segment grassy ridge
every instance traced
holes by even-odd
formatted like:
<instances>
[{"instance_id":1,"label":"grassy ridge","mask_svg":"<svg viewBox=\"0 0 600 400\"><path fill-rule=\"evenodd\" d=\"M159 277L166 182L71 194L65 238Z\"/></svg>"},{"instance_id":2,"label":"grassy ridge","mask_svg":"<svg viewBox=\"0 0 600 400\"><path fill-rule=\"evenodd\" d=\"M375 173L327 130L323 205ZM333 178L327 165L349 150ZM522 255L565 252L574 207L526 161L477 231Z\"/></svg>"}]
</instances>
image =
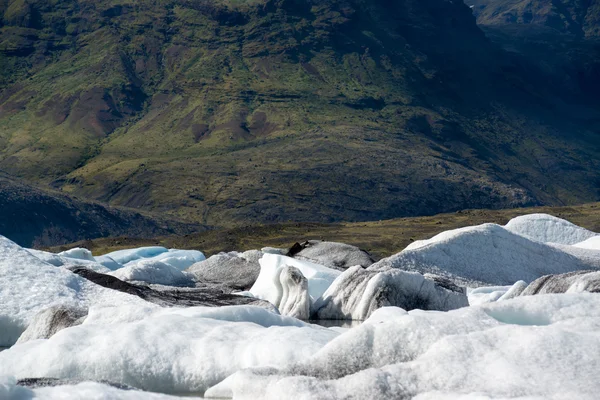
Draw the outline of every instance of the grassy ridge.
<instances>
[{"instance_id":1,"label":"grassy ridge","mask_svg":"<svg viewBox=\"0 0 600 400\"><path fill-rule=\"evenodd\" d=\"M317 239L342 242L355 245L368 251L377 258L387 257L400 251L412 241L429 238L442 231L490 222L504 224L516 216L534 213L546 213L559 217L596 232L600 232L600 203L590 203L582 205L569 207L542 207L500 210L468 210L447 214L442 214L426 217L416 217L356 223L338 223L330 224L308 223L291 223L247 226L231 229L220 229L180 236L159 237L152 239L109 238L78 242L65 246L53 247L51 251L62 251L75 247L85 247L91 250L97 255L125 248L154 245L159 245L171 248L198 249L210 255L223 251L258 249L267 246L288 248L295 243L310 239Z\"/></svg>"}]
</instances>

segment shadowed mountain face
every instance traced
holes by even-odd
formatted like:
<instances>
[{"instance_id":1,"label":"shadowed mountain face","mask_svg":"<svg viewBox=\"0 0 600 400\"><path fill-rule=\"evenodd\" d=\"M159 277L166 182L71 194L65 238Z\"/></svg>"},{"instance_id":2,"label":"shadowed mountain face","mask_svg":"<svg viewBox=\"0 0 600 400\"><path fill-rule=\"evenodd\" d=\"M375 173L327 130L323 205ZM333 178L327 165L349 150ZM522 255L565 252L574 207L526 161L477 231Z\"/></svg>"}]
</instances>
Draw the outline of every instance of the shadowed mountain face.
<instances>
[{"instance_id":1,"label":"shadowed mountain face","mask_svg":"<svg viewBox=\"0 0 600 400\"><path fill-rule=\"evenodd\" d=\"M590 201L600 198L600 128L598 99L581 89L550 85L541 66L492 43L477 26L470 7L457 0L361 0L135 1L4 0L0 5L2 19L0 50L0 168L20 177L100 201L164 213L210 225L229 225L238 222L367 220L433 213L475 207L491 208Z\"/></svg>"},{"instance_id":2,"label":"shadowed mountain face","mask_svg":"<svg viewBox=\"0 0 600 400\"><path fill-rule=\"evenodd\" d=\"M581 37L600 37L600 1L594 0L466 0L465 4L473 6L473 11L477 18L477 22L482 25L494 25L501 26L512 24L529 25L556 31L562 33L566 33Z\"/></svg>"},{"instance_id":3,"label":"shadowed mountain face","mask_svg":"<svg viewBox=\"0 0 600 400\"><path fill-rule=\"evenodd\" d=\"M21 184L0 174L0 234L7 237L23 246L49 246L67 243L77 240L122 235L131 235L135 237L152 237L157 235L180 234L205 229L197 225L188 225L180 222L154 218L126 210L105 207L99 204L71 198L59 193L54 193Z\"/></svg>"},{"instance_id":4,"label":"shadowed mountain face","mask_svg":"<svg viewBox=\"0 0 600 400\"><path fill-rule=\"evenodd\" d=\"M529 65L540 73L541 77L559 93L562 101L574 111L579 113L581 104L596 104L596 111L599 99L600 85L600 2L595 0L540 0L465 0L466 4L471 5L478 24L490 39L501 46L512 56Z\"/></svg>"}]
</instances>

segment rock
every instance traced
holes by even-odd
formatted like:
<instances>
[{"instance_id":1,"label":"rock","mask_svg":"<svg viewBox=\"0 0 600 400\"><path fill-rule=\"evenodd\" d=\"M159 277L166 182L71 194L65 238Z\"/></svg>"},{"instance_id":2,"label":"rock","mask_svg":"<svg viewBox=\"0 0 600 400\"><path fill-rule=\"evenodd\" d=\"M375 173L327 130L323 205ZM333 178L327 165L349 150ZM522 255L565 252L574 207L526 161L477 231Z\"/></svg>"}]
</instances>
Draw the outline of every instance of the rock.
<instances>
[{"instance_id":1,"label":"rock","mask_svg":"<svg viewBox=\"0 0 600 400\"><path fill-rule=\"evenodd\" d=\"M87 315L87 310L61 305L56 305L42 311L35 316L27 328L21 335L15 344L23 343L31 340L40 339L47 339L62 329L81 324Z\"/></svg>"},{"instance_id":2,"label":"rock","mask_svg":"<svg viewBox=\"0 0 600 400\"><path fill-rule=\"evenodd\" d=\"M252 250L244 253L231 252L229 253L221 253L211 256L207 260L199 262L193 265L186 270L197 282L218 283L235 290L246 290L252 287L260 272L260 266L258 260L262 257L263 253L256 250Z\"/></svg>"},{"instance_id":3,"label":"rock","mask_svg":"<svg viewBox=\"0 0 600 400\"><path fill-rule=\"evenodd\" d=\"M339 270L343 271L350 267L358 265L366 268L375 262L373 258L365 251L355 246L342 243L312 240L308 240L301 244L296 242L288 251L287 256L305 260Z\"/></svg>"},{"instance_id":4,"label":"rock","mask_svg":"<svg viewBox=\"0 0 600 400\"><path fill-rule=\"evenodd\" d=\"M17 385L27 387L31 389L46 387L52 387L66 385L74 385L83 382L89 382L89 380L73 379L45 378L25 378L17 380ZM131 386L123 384L110 382L105 380L100 380L96 382L106 385L123 390L140 390Z\"/></svg>"},{"instance_id":5,"label":"rock","mask_svg":"<svg viewBox=\"0 0 600 400\"><path fill-rule=\"evenodd\" d=\"M542 276L531 283L521 294L521 296L554 293L572 293L583 292L600 293L600 271L588 271L576 271L563 274Z\"/></svg>"},{"instance_id":6,"label":"rock","mask_svg":"<svg viewBox=\"0 0 600 400\"><path fill-rule=\"evenodd\" d=\"M308 320L310 316L310 298L308 290L308 281L299 269L291 266L284 266L280 271L278 282L281 286L282 290L282 295L276 306L279 310L281 315L289 316L304 320Z\"/></svg>"},{"instance_id":7,"label":"rock","mask_svg":"<svg viewBox=\"0 0 600 400\"><path fill-rule=\"evenodd\" d=\"M410 272L391 268L384 271L370 271L357 266L350 268L337 278L314 306L315 312L311 318L316 319L351 319L362 320L366 319L377 309L387 306L395 306L407 310L417 309L446 311L468 306L468 300L464 289L441 277Z\"/></svg>"},{"instance_id":8,"label":"rock","mask_svg":"<svg viewBox=\"0 0 600 400\"><path fill-rule=\"evenodd\" d=\"M160 290L156 290L150 287L137 285L122 281L110 275L102 274L81 267L70 269L76 274L91 281L96 284L107 288L137 296L149 302L153 303L166 307L179 306L177 307L210 306L243 305L251 304L272 310L272 305L265 301L249 297L229 294L217 289L208 287L202 288L177 288Z\"/></svg>"}]
</instances>

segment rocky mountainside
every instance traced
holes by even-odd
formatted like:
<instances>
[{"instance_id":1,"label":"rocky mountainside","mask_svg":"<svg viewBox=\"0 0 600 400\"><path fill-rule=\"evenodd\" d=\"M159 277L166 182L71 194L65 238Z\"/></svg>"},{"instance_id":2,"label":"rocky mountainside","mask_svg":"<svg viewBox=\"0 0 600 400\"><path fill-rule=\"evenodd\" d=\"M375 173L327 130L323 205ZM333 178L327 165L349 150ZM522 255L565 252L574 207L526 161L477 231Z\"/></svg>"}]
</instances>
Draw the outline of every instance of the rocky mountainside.
<instances>
[{"instance_id":1,"label":"rocky mountainside","mask_svg":"<svg viewBox=\"0 0 600 400\"><path fill-rule=\"evenodd\" d=\"M548 85L548 74L535 63L490 41L476 24L471 8L457 0L249 0L157 1L59 0L4 0L0 2L0 169L23 179L110 204L159 212L205 224L228 225L244 222L370 220L483 207L492 208L591 201L600 199L600 127L598 98L580 86Z\"/></svg>"},{"instance_id":2,"label":"rocky mountainside","mask_svg":"<svg viewBox=\"0 0 600 400\"><path fill-rule=\"evenodd\" d=\"M535 26L539 28L546 28L557 32L570 34L581 37L600 37L600 1L594 0L466 0L465 3L472 6L479 25L494 25L503 26L509 24L515 24Z\"/></svg>"},{"instance_id":3,"label":"rocky mountainside","mask_svg":"<svg viewBox=\"0 0 600 400\"><path fill-rule=\"evenodd\" d=\"M27 186L0 173L0 232L21 245L31 247L58 245L78 240L110 236L129 235L146 238L158 235L180 234L205 230L202 226L187 224L154 216L142 215L133 211L116 208L107 208L100 204L71 198L62 194Z\"/></svg>"},{"instance_id":4,"label":"rocky mountainside","mask_svg":"<svg viewBox=\"0 0 600 400\"><path fill-rule=\"evenodd\" d=\"M600 88L600 2L595 0L584 1L564 0L544 0L540 1L526 0L466 0L465 4L471 4L478 25L492 41L498 44L511 55L522 60L536 69L551 86L561 93L562 100L572 108L576 109L582 103L598 103Z\"/></svg>"}]
</instances>

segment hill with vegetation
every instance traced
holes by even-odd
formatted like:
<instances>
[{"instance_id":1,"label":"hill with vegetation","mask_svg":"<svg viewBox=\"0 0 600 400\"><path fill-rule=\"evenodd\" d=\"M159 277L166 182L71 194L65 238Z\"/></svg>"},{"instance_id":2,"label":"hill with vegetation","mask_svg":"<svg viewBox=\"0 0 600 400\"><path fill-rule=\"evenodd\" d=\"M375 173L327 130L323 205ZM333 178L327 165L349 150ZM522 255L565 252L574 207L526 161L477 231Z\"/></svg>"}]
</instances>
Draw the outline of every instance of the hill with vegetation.
<instances>
[{"instance_id":1,"label":"hill with vegetation","mask_svg":"<svg viewBox=\"0 0 600 400\"><path fill-rule=\"evenodd\" d=\"M256 225L249 225L232 228L210 230L184 235L171 235L146 238L119 237L80 241L69 244L48 248L54 252L63 251L76 247L84 247L99 255L118 250L135 247L160 245L169 248L192 249L202 250L207 256L221 252L257 249L267 246L290 249L295 242L302 243L307 240L335 241L354 245L366 250L376 259L387 257L399 252L414 241L428 239L443 231L486 223L506 224L510 219L518 216L536 213L543 213L562 218L595 232L600 232L600 203L590 203L582 205L567 207L538 207L503 210L468 210L431 216L401 218L378 221L331 223L287 223Z\"/></svg>"},{"instance_id":2,"label":"hill with vegetation","mask_svg":"<svg viewBox=\"0 0 600 400\"><path fill-rule=\"evenodd\" d=\"M139 209L207 225L226 226L254 222L317 221L362 221L454 211L461 209L573 204L600 199L600 129L598 96L588 95L589 85L548 85L549 74L542 66L489 40L477 25L471 9L460 1L432 0L197 0L4 0L0 4L0 169L25 181L113 205Z\"/></svg>"},{"instance_id":3,"label":"hill with vegetation","mask_svg":"<svg viewBox=\"0 0 600 400\"><path fill-rule=\"evenodd\" d=\"M69 197L61 193L25 185L7 176L0 174L0 234L7 237L23 246L34 247L58 245L84 239L125 235L132 238L146 238L161 235L169 235L203 231L205 227L194 224L188 224L155 215L141 214L132 210L110 207L97 203Z\"/></svg>"}]
</instances>

